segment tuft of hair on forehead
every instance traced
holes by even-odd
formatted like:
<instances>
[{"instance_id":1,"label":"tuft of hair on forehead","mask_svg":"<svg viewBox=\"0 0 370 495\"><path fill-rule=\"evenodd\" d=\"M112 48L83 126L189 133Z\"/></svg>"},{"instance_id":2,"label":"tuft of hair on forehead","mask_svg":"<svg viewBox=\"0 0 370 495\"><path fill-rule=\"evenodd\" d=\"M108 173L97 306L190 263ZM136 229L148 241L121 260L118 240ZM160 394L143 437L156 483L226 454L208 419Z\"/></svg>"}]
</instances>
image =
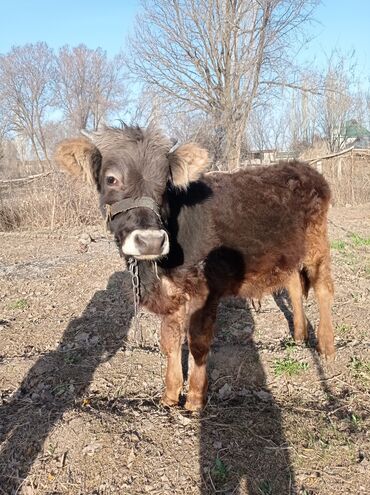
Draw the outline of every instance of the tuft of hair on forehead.
<instances>
[{"instance_id":1,"label":"tuft of hair on forehead","mask_svg":"<svg viewBox=\"0 0 370 495\"><path fill-rule=\"evenodd\" d=\"M124 150L128 146L134 146L136 145L141 149L145 148L146 151L151 152L167 153L171 146L171 141L163 135L161 131L151 124L146 128L142 128L138 126L129 126L125 124L118 127L104 125L96 131L90 134L90 138L97 147L103 154L106 151L115 151L119 152Z\"/></svg>"}]
</instances>

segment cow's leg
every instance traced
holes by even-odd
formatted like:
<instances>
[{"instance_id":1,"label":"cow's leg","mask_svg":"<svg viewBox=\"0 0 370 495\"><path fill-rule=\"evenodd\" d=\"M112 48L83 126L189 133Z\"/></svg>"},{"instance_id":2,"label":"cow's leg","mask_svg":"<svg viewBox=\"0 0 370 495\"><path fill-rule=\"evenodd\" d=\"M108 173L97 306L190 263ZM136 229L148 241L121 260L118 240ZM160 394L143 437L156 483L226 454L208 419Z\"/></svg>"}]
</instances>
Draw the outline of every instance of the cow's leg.
<instances>
[{"instance_id":1,"label":"cow's leg","mask_svg":"<svg viewBox=\"0 0 370 495\"><path fill-rule=\"evenodd\" d=\"M335 354L334 340L334 336L331 311L334 291L331 273L329 247L325 254L314 266L310 265L308 273L310 280L315 292L319 308L320 318L317 334L317 338L318 342L317 349L319 353L327 357Z\"/></svg>"},{"instance_id":2,"label":"cow's leg","mask_svg":"<svg viewBox=\"0 0 370 495\"><path fill-rule=\"evenodd\" d=\"M185 334L184 325L185 327L186 308L184 304L178 311L164 316L161 326L161 351L167 355L167 366L165 382L165 391L162 397L162 403L169 406L177 405L183 384L183 376L181 358L181 348Z\"/></svg>"},{"instance_id":3,"label":"cow's leg","mask_svg":"<svg viewBox=\"0 0 370 495\"><path fill-rule=\"evenodd\" d=\"M188 340L191 356L191 362L189 380L189 389L185 408L191 411L201 410L205 404L208 384L207 371L207 358L214 334L214 325L216 317L218 299L209 297L203 307L197 307L194 311L194 306L190 316L188 334Z\"/></svg>"},{"instance_id":4,"label":"cow's leg","mask_svg":"<svg viewBox=\"0 0 370 495\"><path fill-rule=\"evenodd\" d=\"M307 322L303 306L303 297L301 281L299 272L293 272L289 279L287 284L287 288L290 298L292 306L293 313L294 331L294 340L299 341L308 340Z\"/></svg>"}]
</instances>

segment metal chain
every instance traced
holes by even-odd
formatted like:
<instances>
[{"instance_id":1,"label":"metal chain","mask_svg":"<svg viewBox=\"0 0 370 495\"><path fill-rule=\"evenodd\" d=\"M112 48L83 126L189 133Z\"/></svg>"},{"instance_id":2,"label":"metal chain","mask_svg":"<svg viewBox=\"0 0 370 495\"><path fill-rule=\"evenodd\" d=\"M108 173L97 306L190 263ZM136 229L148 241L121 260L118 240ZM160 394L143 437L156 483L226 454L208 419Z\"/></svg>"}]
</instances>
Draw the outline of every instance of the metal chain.
<instances>
[{"instance_id":1,"label":"metal chain","mask_svg":"<svg viewBox=\"0 0 370 495\"><path fill-rule=\"evenodd\" d=\"M140 344L143 345L144 339L143 340L142 326L140 325L139 316L140 294L140 281L138 263L136 259L131 256L128 260L128 271L130 272L132 280L132 284L134 301L134 313L135 335L136 339L139 333L140 335Z\"/></svg>"},{"instance_id":2,"label":"metal chain","mask_svg":"<svg viewBox=\"0 0 370 495\"><path fill-rule=\"evenodd\" d=\"M139 274L138 263L136 259L132 257L131 257L129 258L128 259L128 269L131 275L132 279L132 284L134 299L134 307L135 317L138 313L138 310L140 302L140 281Z\"/></svg>"},{"instance_id":3,"label":"metal chain","mask_svg":"<svg viewBox=\"0 0 370 495\"><path fill-rule=\"evenodd\" d=\"M140 308L141 294L140 290L141 286L140 280L138 263L137 259L133 257L129 257L127 261L128 269L129 273L131 274L132 284L134 303L134 315L135 335L136 339L139 334L140 336L140 345L143 346L144 342L143 330L142 326L140 322ZM152 261L152 267L155 277L160 280L157 263L156 261ZM158 338L157 340L157 345L159 346Z\"/></svg>"}]
</instances>

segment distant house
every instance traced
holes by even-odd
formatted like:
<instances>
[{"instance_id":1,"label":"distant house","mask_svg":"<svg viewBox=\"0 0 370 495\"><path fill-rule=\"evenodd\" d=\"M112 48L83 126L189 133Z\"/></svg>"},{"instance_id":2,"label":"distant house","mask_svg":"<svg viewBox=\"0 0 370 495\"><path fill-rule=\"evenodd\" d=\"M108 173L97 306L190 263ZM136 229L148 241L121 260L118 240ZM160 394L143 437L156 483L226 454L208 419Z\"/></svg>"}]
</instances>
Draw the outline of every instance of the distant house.
<instances>
[{"instance_id":1,"label":"distant house","mask_svg":"<svg viewBox=\"0 0 370 495\"><path fill-rule=\"evenodd\" d=\"M355 149L370 149L370 136L362 136L364 137L357 138L353 144Z\"/></svg>"},{"instance_id":2,"label":"distant house","mask_svg":"<svg viewBox=\"0 0 370 495\"><path fill-rule=\"evenodd\" d=\"M276 150L275 150L267 149L269 150L249 151L244 154L244 164L254 165L269 164L273 162L274 163Z\"/></svg>"},{"instance_id":3,"label":"distant house","mask_svg":"<svg viewBox=\"0 0 370 495\"><path fill-rule=\"evenodd\" d=\"M351 120L346 122L344 127L344 131L340 137L341 147L343 149L348 148L353 146L356 149L366 149L370 148L370 131L364 127L355 120Z\"/></svg>"},{"instance_id":4,"label":"distant house","mask_svg":"<svg viewBox=\"0 0 370 495\"><path fill-rule=\"evenodd\" d=\"M285 152L272 149L264 149L266 150L252 151L247 152L243 156L243 165L268 165L276 162L280 160L292 160L297 156L292 152Z\"/></svg>"}]
</instances>

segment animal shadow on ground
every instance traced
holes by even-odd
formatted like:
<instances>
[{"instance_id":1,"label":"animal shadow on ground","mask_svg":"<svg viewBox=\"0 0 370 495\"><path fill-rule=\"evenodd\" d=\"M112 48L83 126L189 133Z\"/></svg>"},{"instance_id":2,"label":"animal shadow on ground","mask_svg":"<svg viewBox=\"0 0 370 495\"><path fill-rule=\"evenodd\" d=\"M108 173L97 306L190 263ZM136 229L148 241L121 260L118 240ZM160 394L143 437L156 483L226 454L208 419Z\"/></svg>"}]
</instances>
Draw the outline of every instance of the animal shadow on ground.
<instances>
[{"instance_id":1,"label":"animal shadow on ground","mask_svg":"<svg viewBox=\"0 0 370 495\"><path fill-rule=\"evenodd\" d=\"M0 440L2 444L0 454L0 493L9 495L18 493L38 453L42 450L45 439L52 428L62 417L65 411L75 406L91 382L95 371L101 363L110 359L125 343L133 314L131 302L126 300L124 289L132 283L129 274L116 272L111 276L106 289L96 292L81 316L71 321L65 331L60 343L56 349L43 354L31 368L17 390L0 408Z\"/></svg>"},{"instance_id":2,"label":"animal shadow on ground","mask_svg":"<svg viewBox=\"0 0 370 495\"><path fill-rule=\"evenodd\" d=\"M281 411L266 385L266 378L257 347L253 339L254 321L249 306L241 299L228 300L220 309L219 316L220 335L216 339L210 359L210 374L212 378L208 403L201 417L200 450L200 467L202 478L201 495L217 493L258 495L269 494L287 495L296 493L294 472L289 453L289 448L283 432ZM231 328L236 313L239 322L243 322L247 333L242 344L240 337L232 334L227 337L227 328Z\"/></svg>"},{"instance_id":3,"label":"animal shadow on ground","mask_svg":"<svg viewBox=\"0 0 370 495\"><path fill-rule=\"evenodd\" d=\"M326 374L324 368L322 359L316 350L317 339L316 338L314 329L310 321L307 321L308 327L308 340L307 345L310 351L312 360L317 373L322 391L325 393L327 402L325 409L328 412L338 409L344 411L348 408L344 408L342 403L328 383ZM289 297L287 291L283 290L274 294L274 298L275 302L286 318L291 336L293 337L294 331L293 314L291 309Z\"/></svg>"}]
</instances>

